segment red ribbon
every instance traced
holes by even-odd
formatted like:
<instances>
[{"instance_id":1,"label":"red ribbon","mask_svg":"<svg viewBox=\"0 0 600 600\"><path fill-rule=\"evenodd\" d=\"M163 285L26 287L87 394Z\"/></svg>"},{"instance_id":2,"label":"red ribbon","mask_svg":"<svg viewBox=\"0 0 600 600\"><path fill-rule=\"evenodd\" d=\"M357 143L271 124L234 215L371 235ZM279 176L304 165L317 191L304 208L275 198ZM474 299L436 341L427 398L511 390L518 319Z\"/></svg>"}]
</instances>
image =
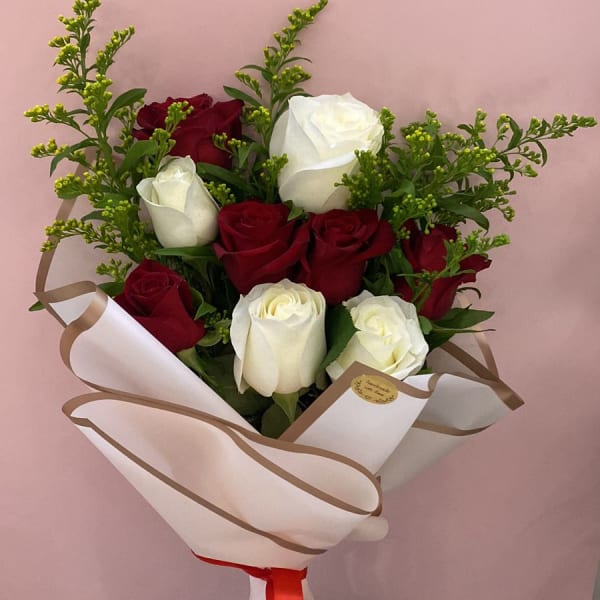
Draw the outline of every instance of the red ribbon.
<instances>
[{"instance_id":1,"label":"red ribbon","mask_svg":"<svg viewBox=\"0 0 600 600\"><path fill-rule=\"evenodd\" d=\"M251 576L266 581L266 600L303 600L302 584L302 580L306 578L307 569L300 570L296 570L277 568L261 568L211 559L199 556L194 553L194 556L201 560L214 565L238 568L244 571Z\"/></svg>"}]
</instances>

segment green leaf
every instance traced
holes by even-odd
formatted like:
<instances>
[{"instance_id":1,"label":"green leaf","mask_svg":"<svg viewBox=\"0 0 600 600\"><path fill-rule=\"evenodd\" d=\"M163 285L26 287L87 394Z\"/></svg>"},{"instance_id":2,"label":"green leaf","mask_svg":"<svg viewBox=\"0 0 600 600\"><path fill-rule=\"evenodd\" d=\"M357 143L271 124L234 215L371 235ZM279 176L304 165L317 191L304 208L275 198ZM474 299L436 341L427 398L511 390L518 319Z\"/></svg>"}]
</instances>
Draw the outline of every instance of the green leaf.
<instances>
[{"instance_id":1,"label":"green leaf","mask_svg":"<svg viewBox=\"0 0 600 600\"><path fill-rule=\"evenodd\" d=\"M284 431L290 426L290 422L284 411L276 404L272 404L262 415L261 426L261 433L265 436L275 439L279 438Z\"/></svg>"},{"instance_id":2,"label":"green leaf","mask_svg":"<svg viewBox=\"0 0 600 600\"><path fill-rule=\"evenodd\" d=\"M363 281L366 289L376 296L387 295L392 295L394 292L394 287L390 275L386 272L381 272L381 271L371 275L363 277Z\"/></svg>"},{"instance_id":3,"label":"green leaf","mask_svg":"<svg viewBox=\"0 0 600 600\"><path fill-rule=\"evenodd\" d=\"M98 210L88 213L81 218L81 221L84 222L91 220L107 220L102 217L103 211L104 210Z\"/></svg>"},{"instance_id":4,"label":"green leaf","mask_svg":"<svg viewBox=\"0 0 600 600\"><path fill-rule=\"evenodd\" d=\"M534 140L534 142L538 147L540 151L542 159L541 167L542 166L544 166L547 162L548 154L547 156L547 151L545 147L541 142L537 141Z\"/></svg>"},{"instance_id":5,"label":"green leaf","mask_svg":"<svg viewBox=\"0 0 600 600\"><path fill-rule=\"evenodd\" d=\"M387 268L391 274L408 273L413 273L413 267L406 257L403 251L398 247L395 247L383 258Z\"/></svg>"},{"instance_id":6,"label":"green leaf","mask_svg":"<svg viewBox=\"0 0 600 600\"><path fill-rule=\"evenodd\" d=\"M445 199L441 202L440 207L447 211L465 218L473 220L478 225L484 229L489 230L489 221L482 212L467 204L463 204L456 198L451 197Z\"/></svg>"},{"instance_id":7,"label":"green leaf","mask_svg":"<svg viewBox=\"0 0 600 600\"><path fill-rule=\"evenodd\" d=\"M43 302L37 301L28 308L28 311L33 312L43 310L47 307L42 303Z\"/></svg>"},{"instance_id":8,"label":"green leaf","mask_svg":"<svg viewBox=\"0 0 600 600\"><path fill-rule=\"evenodd\" d=\"M69 157L74 151L89 147L96 145L97 141L93 139L85 139L80 142L73 145L69 146L64 150L54 156L51 162L50 167L50 176L52 176L56 168L60 162L64 159Z\"/></svg>"},{"instance_id":9,"label":"green leaf","mask_svg":"<svg viewBox=\"0 0 600 600\"><path fill-rule=\"evenodd\" d=\"M482 298L482 294L480 290L477 288L473 286L466 286L458 289L457 292L461 292L470 291L474 292L478 297L480 299Z\"/></svg>"},{"instance_id":10,"label":"green leaf","mask_svg":"<svg viewBox=\"0 0 600 600\"><path fill-rule=\"evenodd\" d=\"M523 134L523 130L519 126L517 122L509 116L509 125L512 131L512 135L507 147L507 149L511 149L519 145L522 139Z\"/></svg>"},{"instance_id":11,"label":"green leaf","mask_svg":"<svg viewBox=\"0 0 600 600\"><path fill-rule=\"evenodd\" d=\"M239 70L239 71L248 70L256 70L260 72L264 75L266 71L268 74L268 70L264 67L254 64L249 64L242 66Z\"/></svg>"},{"instance_id":12,"label":"green leaf","mask_svg":"<svg viewBox=\"0 0 600 600\"><path fill-rule=\"evenodd\" d=\"M389 197L397 198L403 196L407 194L416 195L416 189L413 181L409 180L405 180L399 185L396 188L393 192L389 194Z\"/></svg>"},{"instance_id":13,"label":"green leaf","mask_svg":"<svg viewBox=\"0 0 600 600\"><path fill-rule=\"evenodd\" d=\"M216 165L205 163L197 163L197 172L200 177L214 179L224 182L244 192L249 196L253 196L253 188L246 180L233 172Z\"/></svg>"},{"instance_id":14,"label":"green leaf","mask_svg":"<svg viewBox=\"0 0 600 600\"><path fill-rule=\"evenodd\" d=\"M123 93L116 98L104 116L104 122L107 126L116 112L122 108L133 105L135 103L143 100L147 90L142 88L134 88Z\"/></svg>"},{"instance_id":15,"label":"green leaf","mask_svg":"<svg viewBox=\"0 0 600 600\"><path fill-rule=\"evenodd\" d=\"M430 353L434 349L442 345L446 342L450 340L455 334L455 332L447 332L433 331L425 336L426 341L428 345Z\"/></svg>"},{"instance_id":16,"label":"green leaf","mask_svg":"<svg viewBox=\"0 0 600 600\"><path fill-rule=\"evenodd\" d=\"M450 329L457 330L470 328L490 318L495 314L491 311L477 310L469 308L452 308L443 318L436 321L434 326L437 328Z\"/></svg>"},{"instance_id":17,"label":"green leaf","mask_svg":"<svg viewBox=\"0 0 600 600\"><path fill-rule=\"evenodd\" d=\"M158 146L154 140L142 140L134 143L129 149L118 169L117 174L121 175L126 172L131 170L139 161L142 157L159 153L158 152Z\"/></svg>"},{"instance_id":18,"label":"green leaf","mask_svg":"<svg viewBox=\"0 0 600 600\"><path fill-rule=\"evenodd\" d=\"M111 282L106 282L98 284L98 287L108 295L111 297L114 297L123 292L124 286L124 282L117 282L113 281Z\"/></svg>"},{"instance_id":19,"label":"green leaf","mask_svg":"<svg viewBox=\"0 0 600 600\"><path fill-rule=\"evenodd\" d=\"M465 124L461 124L457 126L457 128L466 132L471 136L475 135L474 134L474 130L473 126Z\"/></svg>"},{"instance_id":20,"label":"green leaf","mask_svg":"<svg viewBox=\"0 0 600 600\"><path fill-rule=\"evenodd\" d=\"M236 88L228 86L223 86L224 91L231 97L235 99L243 101L243 102L252 106L257 107L261 106L259 101L248 94Z\"/></svg>"},{"instance_id":21,"label":"green leaf","mask_svg":"<svg viewBox=\"0 0 600 600\"><path fill-rule=\"evenodd\" d=\"M215 330L213 330L208 332L197 342L197 346L205 348L214 346L218 344L222 339L221 335Z\"/></svg>"},{"instance_id":22,"label":"green leaf","mask_svg":"<svg viewBox=\"0 0 600 600\"><path fill-rule=\"evenodd\" d=\"M249 416L254 415L263 411L271 404L272 400L262 396L250 388L244 393L239 392L233 376L233 370L234 354L228 354L217 357L211 357L210 360L205 360L205 372L210 378L209 383L220 396L242 416Z\"/></svg>"},{"instance_id":23,"label":"green leaf","mask_svg":"<svg viewBox=\"0 0 600 600\"><path fill-rule=\"evenodd\" d=\"M77 198L82 194L81 190L75 190L66 188L62 188L62 189L56 192L58 198L62 200L73 200Z\"/></svg>"},{"instance_id":24,"label":"green leaf","mask_svg":"<svg viewBox=\"0 0 600 600\"><path fill-rule=\"evenodd\" d=\"M351 315L347 308L342 305L338 305L328 309L326 316L326 337L329 350L318 368L318 372L322 372L332 362L340 355L354 334L357 330L353 323Z\"/></svg>"},{"instance_id":25,"label":"green leaf","mask_svg":"<svg viewBox=\"0 0 600 600\"><path fill-rule=\"evenodd\" d=\"M282 410L288 419L288 425L292 423L296 417L297 407L299 396L299 392L285 394L281 393L273 393L273 400Z\"/></svg>"}]
</instances>

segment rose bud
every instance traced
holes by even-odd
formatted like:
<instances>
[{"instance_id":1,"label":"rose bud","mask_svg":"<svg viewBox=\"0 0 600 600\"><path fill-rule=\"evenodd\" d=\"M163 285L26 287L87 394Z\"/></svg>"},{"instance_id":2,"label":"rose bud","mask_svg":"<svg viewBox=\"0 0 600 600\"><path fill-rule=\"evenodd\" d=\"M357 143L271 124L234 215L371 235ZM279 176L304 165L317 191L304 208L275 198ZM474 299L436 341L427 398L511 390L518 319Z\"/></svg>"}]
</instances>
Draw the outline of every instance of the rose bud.
<instances>
[{"instance_id":1,"label":"rose bud","mask_svg":"<svg viewBox=\"0 0 600 600\"><path fill-rule=\"evenodd\" d=\"M196 165L190 157L172 159L163 166L156 177L143 179L137 186L137 190L149 212L156 236L164 248L175 247L203 246L213 241L217 234L217 223L218 207L207 190L202 180L196 173Z\"/></svg>"},{"instance_id":2,"label":"rose bud","mask_svg":"<svg viewBox=\"0 0 600 600\"><path fill-rule=\"evenodd\" d=\"M363 274L367 260L390 252L395 243L395 236L389 223L379 219L375 210L364 209L355 211L333 210L323 214L311 216L305 226L311 232L311 242L309 252L302 258L300 272L293 280L307 284L311 288L322 292L330 305L337 304L357 294L361 288Z\"/></svg>"},{"instance_id":3,"label":"rose bud","mask_svg":"<svg viewBox=\"0 0 600 600\"><path fill-rule=\"evenodd\" d=\"M229 153L216 147L213 142L213 135L226 133L229 138L239 138L241 134L241 114L243 106L243 101L235 100L213 103L212 98L206 94L202 94L189 98L169 98L161 103L152 103L143 107L139 112L137 117L138 125L142 128L131 133L138 139L149 139L156 128L164 128L168 107L174 102L187 101L194 109L192 113L178 125L171 137L176 143L170 154L183 157L190 156L194 162L204 162L214 164L226 168L231 168L231 158Z\"/></svg>"},{"instance_id":4,"label":"rose bud","mask_svg":"<svg viewBox=\"0 0 600 600\"><path fill-rule=\"evenodd\" d=\"M457 236L456 230L452 227L439 224L432 228L427 234L419 230L415 222L411 221L403 226L410 231L410 237L402 241L402 249L414 272L418 273L423 271L440 272L446 267L446 248L444 242L456 240ZM470 271L447 277L435 279L431 284L429 295L418 313L432 320L442 319L452 306L458 289L462 284L476 282L476 273L491 266L491 261L482 255L472 255L461 261L459 266L462 271ZM394 282L395 291L403 298L408 301L412 300L413 292L405 278L397 277Z\"/></svg>"},{"instance_id":5,"label":"rose bud","mask_svg":"<svg viewBox=\"0 0 600 600\"><path fill-rule=\"evenodd\" d=\"M279 192L283 201L290 200L307 212L322 213L335 208L345 209L349 195L347 188L334 185L341 180L343 175L352 173L358 163L355 150L379 151L382 142L383 130L378 113L367 105L357 100L350 93L342 95L325 95L314 97L294 96L289 101L289 110L278 119L274 128L270 146L270 155L287 155L288 161L279 175Z\"/></svg>"},{"instance_id":6,"label":"rose bud","mask_svg":"<svg viewBox=\"0 0 600 600\"><path fill-rule=\"evenodd\" d=\"M299 220L288 221L289 208L282 204L266 204L257 200L247 200L243 202L224 206L218 214L219 239L213 246L217 257L222 263L229 278L237 290L243 294L247 293L256 285L262 283L275 283L286 278L290 278L301 257L305 253L309 238L308 230L299 227Z\"/></svg>"},{"instance_id":7,"label":"rose bud","mask_svg":"<svg viewBox=\"0 0 600 600\"><path fill-rule=\"evenodd\" d=\"M357 330L336 360L327 367L326 371L333 380L337 379L355 360L401 380L418 372L424 363L428 352L428 347L420 327L415 306L395 296L375 296L364 290L361 294L343 303L349 311L353 322Z\"/></svg>"},{"instance_id":8,"label":"rose bud","mask_svg":"<svg viewBox=\"0 0 600 600\"><path fill-rule=\"evenodd\" d=\"M323 295L303 285L284 280L275 284L261 284L254 287L248 295L241 297L232 314L231 340L236 356L234 363L234 374L239 390L243 392L249 386L267 398L274 393L289 394L315 383L318 367L326 354L325 322L326 304Z\"/></svg>"},{"instance_id":9,"label":"rose bud","mask_svg":"<svg viewBox=\"0 0 600 600\"><path fill-rule=\"evenodd\" d=\"M155 261L145 260L130 273L125 282L124 291L113 299L140 324L172 352L177 352L191 347L203 337L205 332L203 320L193 320L192 294L187 283L180 275Z\"/></svg>"}]
</instances>

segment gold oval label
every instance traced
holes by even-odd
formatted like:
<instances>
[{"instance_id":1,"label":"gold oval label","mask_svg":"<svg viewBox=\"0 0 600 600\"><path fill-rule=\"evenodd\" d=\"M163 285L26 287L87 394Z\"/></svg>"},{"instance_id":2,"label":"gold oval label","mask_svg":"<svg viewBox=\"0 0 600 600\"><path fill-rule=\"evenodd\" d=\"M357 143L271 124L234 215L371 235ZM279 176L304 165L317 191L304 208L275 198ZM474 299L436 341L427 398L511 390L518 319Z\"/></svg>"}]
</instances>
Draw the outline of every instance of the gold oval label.
<instances>
[{"instance_id":1,"label":"gold oval label","mask_svg":"<svg viewBox=\"0 0 600 600\"><path fill-rule=\"evenodd\" d=\"M398 389L384 378L376 375L361 375L353 379L351 385L352 390L361 398L369 402L377 404L387 404L392 402L398 397Z\"/></svg>"}]
</instances>

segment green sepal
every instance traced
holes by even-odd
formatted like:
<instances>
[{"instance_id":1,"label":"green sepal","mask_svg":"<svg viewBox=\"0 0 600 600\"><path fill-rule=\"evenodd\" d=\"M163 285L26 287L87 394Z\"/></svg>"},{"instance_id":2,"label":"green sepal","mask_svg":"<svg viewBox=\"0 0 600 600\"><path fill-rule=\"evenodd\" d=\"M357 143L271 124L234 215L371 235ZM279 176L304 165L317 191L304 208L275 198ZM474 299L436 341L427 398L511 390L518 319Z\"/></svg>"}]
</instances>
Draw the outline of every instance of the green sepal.
<instances>
[{"instance_id":1,"label":"green sepal","mask_svg":"<svg viewBox=\"0 0 600 600\"><path fill-rule=\"evenodd\" d=\"M425 335L429 334L432 330L433 329L433 325L431 321L427 318L421 315L418 316L419 324L423 334Z\"/></svg>"},{"instance_id":2,"label":"green sepal","mask_svg":"<svg viewBox=\"0 0 600 600\"><path fill-rule=\"evenodd\" d=\"M211 347L216 345L222 341L222 337L216 330L212 330L205 333L205 335L197 342L197 346L205 348Z\"/></svg>"},{"instance_id":3,"label":"green sepal","mask_svg":"<svg viewBox=\"0 0 600 600\"><path fill-rule=\"evenodd\" d=\"M299 398L299 392L285 394L279 393L273 393L272 397L275 404L281 408L288 420L288 425L292 423L296 418L297 406Z\"/></svg>"},{"instance_id":4,"label":"green sepal","mask_svg":"<svg viewBox=\"0 0 600 600\"><path fill-rule=\"evenodd\" d=\"M197 309L195 315L194 319L196 320L210 314L216 312L216 307L209 303L203 300Z\"/></svg>"},{"instance_id":5,"label":"green sepal","mask_svg":"<svg viewBox=\"0 0 600 600\"><path fill-rule=\"evenodd\" d=\"M290 425L290 421L284 411L276 404L272 404L262 415L261 424L261 433L265 436L275 439L279 438Z\"/></svg>"},{"instance_id":6,"label":"green sepal","mask_svg":"<svg viewBox=\"0 0 600 600\"><path fill-rule=\"evenodd\" d=\"M305 211L301 207L297 206L290 200L283 202L290 210L287 219L288 222L293 220L305 214Z\"/></svg>"}]
</instances>

